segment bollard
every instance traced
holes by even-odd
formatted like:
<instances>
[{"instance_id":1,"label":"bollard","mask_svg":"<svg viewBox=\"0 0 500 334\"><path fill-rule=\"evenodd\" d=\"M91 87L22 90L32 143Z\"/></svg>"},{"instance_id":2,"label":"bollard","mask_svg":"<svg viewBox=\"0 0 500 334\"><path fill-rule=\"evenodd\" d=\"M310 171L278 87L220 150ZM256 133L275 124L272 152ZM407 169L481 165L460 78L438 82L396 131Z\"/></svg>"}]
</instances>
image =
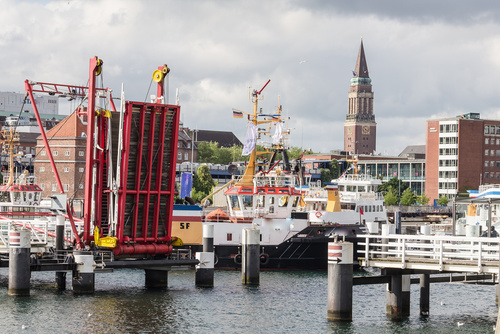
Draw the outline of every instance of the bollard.
<instances>
[{"instance_id":1,"label":"bollard","mask_svg":"<svg viewBox=\"0 0 500 334\"><path fill-rule=\"evenodd\" d=\"M149 269L145 269L145 287L149 289L153 289L166 288L168 287L168 270Z\"/></svg>"},{"instance_id":2,"label":"bollard","mask_svg":"<svg viewBox=\"0 0 500 334\"><path fill-rule=\"evenodd\" d=\"M328 245L328 306L327 315L328 321L336 322L345 321L352 321L352 306L353 284L353 244L349 242L330 242Z\"/></svg>"},{"instance_id":3,"label":"bollard","mask_svg":"<svg viewBox=\"0 0 500 334\"><path fill-rule=\"evenodd\" d=\"M196 255L196 259L199 260L199 264L196 267L195 282L196 286L201 287L214 287L214 252L197 252Z\"/></svg>"},{"instance_id":4,"label":"bollard","mask_svg":"<svg viewBox=\"0 0 500 334\"><path fill-rule=\"evenodd\" d=\"M73 271L72 283L73 289L73 293L78 294L90 294L94 293L95 285L95 275L94 271L95 265L93 257L92 252L88 251L75 251L74 254L75 263L77 263L77 267L75 271Z\"/></svg>"},{"instance_id":5,"label":"bollard","mask_svg":"<svg viewBox=\"0 0 500 334\"><path fill-rule=\"evenodd\" d=\"M247 285L259 285L260 263L260 230L256 229L243 229L242 232L242 284Z\"/></svg>"},{"instance_id":6,"label":"bollard","mask_svg":"<svg viewBox=\"0 0 500 334\"><path fill-rule=\"evenodd\" d=\"M56 261L60 262L59 260L64 256L63 252L64 248L64 229L65 219L64 215L59 214L56 218ZM58 290L66 290L66 272L56 272L55 276L56 282L56 286Z\"/></svg>"},{"instance_id":7,"label":"bollard","mask_svg":"<svg viewBox=\"0 0 500 334\"><path fill-rule=\"evenodd\" d=\"M30 265L30 260L31 232L28 230L22 229L24 230L9 230L9 271L8 294L15 296L30 296L30 280L31 276Z\"/></svg>"}]
</instances>

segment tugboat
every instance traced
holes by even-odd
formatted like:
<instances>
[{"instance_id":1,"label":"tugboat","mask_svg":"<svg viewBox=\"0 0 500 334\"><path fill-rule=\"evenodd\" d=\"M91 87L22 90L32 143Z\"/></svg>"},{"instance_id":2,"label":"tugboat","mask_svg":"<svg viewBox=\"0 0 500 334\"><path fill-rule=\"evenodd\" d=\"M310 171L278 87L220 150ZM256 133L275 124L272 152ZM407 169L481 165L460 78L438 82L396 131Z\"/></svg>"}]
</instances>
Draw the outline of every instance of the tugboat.
<instances>
[{"instance_id":1,"label":"tugboat","mask_svg":"<svg viewBox=\"0 0 500 334\"><path fill-rule=\"evenodd\" d=\"M214 224L214 239L215 267L221 269L236 269L241 267L241 237L243 229L255 228L260 230L261 269L327 269L327 247L334 237L344 237L348 240L361 230L353 230L352 226L357 222L340 218L337 224L327 223L312 223L311 216L315 211L307 212L305 208L304 195L310 180L303 172L300 160L295 162L294 169L288 159L284 142L282 110L281 105L274 114L263 114L258 108L259 96L270 80L258 91L254 90L252 94L253 112L247 113L249 122L244 150L250 155L245 173L240 177L231 181L225 193L227 204L227 212L212 212L206 216L203 224ZM271 144L262 152L257 151L256 140L264 135L270 136L273 126L275 130ZM281 153L284 163L280 165L280 159L276 163L278 153ZM266 125L268 129L260 129Z\"/></svg>"}]
</instances>

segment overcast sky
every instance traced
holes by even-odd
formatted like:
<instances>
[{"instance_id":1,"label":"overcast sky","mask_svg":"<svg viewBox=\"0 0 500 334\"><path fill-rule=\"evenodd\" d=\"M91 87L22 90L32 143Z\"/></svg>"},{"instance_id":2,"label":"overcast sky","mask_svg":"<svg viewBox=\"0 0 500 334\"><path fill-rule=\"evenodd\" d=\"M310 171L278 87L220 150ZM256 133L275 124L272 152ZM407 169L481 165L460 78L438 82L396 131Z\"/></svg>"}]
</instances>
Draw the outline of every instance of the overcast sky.
<instances>
[{"instance_id":1,"label":"overcast sky","mask_svg":"<svg viewBox=\"0 0 500 334\"><path fill-rule=\"evenodd\" d=\"M1 62L0 91L24 92L24 79L46 82L87 85L89 58L97 56L104 61L102 81L119 97L122 82L128 100L144 101L147 96L155 93L154 85L149 91L153 71L165 62L171 69L169 84L169 102L174 103L176 88L180 90L181 119L188 128L232 131L243 141L246 128L245 120L232 118L231 108L251 111L248 86L258 90L271 78L259 106L271 113L278 105L278 95L285 111L291 118L292 137L289 144L324 152L343 147L343 125L347 111L347 94L362 36L374 94L374 109L377 125L377 153L398 154L408 145L425 144L425 121L432 118L454 116L468 112L480 112L482 118L500 119L500 1L435 0L405 1L339 1L302 0L248 1L229 0L199 1L75 1L24 1L0 0L0 56Z\"/></svg>"}]
</instances>

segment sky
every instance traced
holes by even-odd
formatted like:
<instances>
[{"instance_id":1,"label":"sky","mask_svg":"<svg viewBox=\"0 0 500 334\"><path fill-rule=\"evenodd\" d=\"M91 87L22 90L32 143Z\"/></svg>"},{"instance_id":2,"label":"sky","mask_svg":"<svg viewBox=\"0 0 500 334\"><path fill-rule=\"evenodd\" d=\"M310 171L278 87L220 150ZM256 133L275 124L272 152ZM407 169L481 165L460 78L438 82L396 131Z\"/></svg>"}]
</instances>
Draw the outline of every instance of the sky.
<instances>
[{"instance_id":1,"label":"sky","mask_svg":"<svg viewBox=\"0 0 500 334\"><path fill-rule=\"evenodd\" d=\"M500 119L500 1L432 0L409 1L337 0L273 0L186 0L182 1L84 0L24 1L0 0L0 64L0 91L24 92L24 80L79 85L87 85L89 59L97 55L104 62L102 75L99 79L103 86L112 88L114 97L119 97L123 82L126 100L144 101L157 91L151 81L154 69L166 63L171 69L168 80L168 103L175 103L178 89L182 121L186 127L207 130L233 131L243 142L246 130L246 120L232 118L232 108L250 112L249 88L258 90L270 79L259 105L266 112L272 112L281 104L291 130L289 144L324 153L343 148L343 127L347 111L347 95L360 44L362 38L374 94L374 111L377 124L377 154L397 156L407 145L425 145L425 121L434 118L451 117L470 112L479 112L482 119ZM63 111L69 113L70 105L61 103Z\"/></svg>"}]
</instances>

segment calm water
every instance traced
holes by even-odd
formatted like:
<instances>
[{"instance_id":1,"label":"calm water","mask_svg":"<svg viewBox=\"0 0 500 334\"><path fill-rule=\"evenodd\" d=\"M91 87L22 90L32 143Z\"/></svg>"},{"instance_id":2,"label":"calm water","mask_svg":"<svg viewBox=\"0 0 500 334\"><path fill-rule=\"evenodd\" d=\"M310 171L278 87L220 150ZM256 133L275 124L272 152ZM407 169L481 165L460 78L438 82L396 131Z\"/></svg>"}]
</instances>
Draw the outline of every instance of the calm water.
<instances>
[{"instance_id":1,"label":"calm water","mask_svg":"<svg viewBox=\"0 0 500 334\"><path fill-rule=\"evenodd\" d=\"M7 295L7 271L1 269L0 274L0 333L291 333L457 333L493 333L497 315L494 287L443 283L431 284L431 317L421 320L418 315L418 285L412 285L412 301L411 316L405 321L396 324L385 317L385 285L354 286L353 322L348 324L331 324L326 319L327 272L261 272L261 286L252 288L242 286L240 272L216 271L215 276L215 287L211 289L199 289L194 286L194 271L172 272L169 276L169 290L144 290L144 272L140 270L123 270L96 275L96 293L91 296L74 296L70 290L58 294L53 287L54 273L33 273L31 297L12 297ZM457 322L463 322L463 326L457 326ZM68 287L72 286L68 279Z\"/></svg>"}]
</instances>

